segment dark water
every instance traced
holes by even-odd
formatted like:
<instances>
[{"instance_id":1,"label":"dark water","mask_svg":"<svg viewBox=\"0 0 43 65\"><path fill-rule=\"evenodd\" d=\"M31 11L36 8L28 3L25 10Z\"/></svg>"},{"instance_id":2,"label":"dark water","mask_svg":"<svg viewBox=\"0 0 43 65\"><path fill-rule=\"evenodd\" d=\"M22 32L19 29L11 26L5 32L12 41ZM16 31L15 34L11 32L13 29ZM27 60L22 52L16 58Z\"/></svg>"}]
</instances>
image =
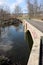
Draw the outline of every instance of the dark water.
<instances>
[{"instance_id":1,"label":"dark water","mask_svg":"<svg viewBox=\"0 0 43 65\"><path fill-rule=\"evenodd\" d=\"M26 40L26 36L24 31L23 26L21 23L20 25L15 27L14 25L9 26L1 28L0 29L1 33L0 31L0 56L5 57L6 59L6 57L11 60L12 65L26 65L27 64L30 52L29 44Z\"/></svg>"}]
</instances>

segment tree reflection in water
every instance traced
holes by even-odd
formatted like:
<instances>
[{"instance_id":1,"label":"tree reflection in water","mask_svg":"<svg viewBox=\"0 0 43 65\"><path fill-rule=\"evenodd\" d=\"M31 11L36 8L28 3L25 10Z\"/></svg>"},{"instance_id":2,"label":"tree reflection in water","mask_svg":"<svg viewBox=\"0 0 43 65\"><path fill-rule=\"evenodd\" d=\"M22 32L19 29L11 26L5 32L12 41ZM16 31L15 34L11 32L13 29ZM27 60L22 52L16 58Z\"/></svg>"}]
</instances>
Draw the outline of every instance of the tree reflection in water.
<instances>
[{"instance_id":1,"label":"tree reflection in water","mask_svg":"<svg viewBox=\"0 0 43 65\"><path fill-rule=\"evenodd\" d=\"M13 65L11 60L7 57L3 56L0 56L0 65Z\"/></svg>"}]
</instances>

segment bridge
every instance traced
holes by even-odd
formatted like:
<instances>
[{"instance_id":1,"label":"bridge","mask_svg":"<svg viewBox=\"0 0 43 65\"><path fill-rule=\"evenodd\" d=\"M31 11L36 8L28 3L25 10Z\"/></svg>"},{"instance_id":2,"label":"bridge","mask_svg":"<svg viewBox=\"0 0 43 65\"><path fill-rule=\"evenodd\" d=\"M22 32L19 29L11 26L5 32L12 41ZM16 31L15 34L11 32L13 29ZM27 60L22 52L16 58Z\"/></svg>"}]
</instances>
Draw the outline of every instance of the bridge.
<instances>
[{"instance_id":1,"label":"bridge","mask_svg":"<svg viewBox=\"0 0 43 65\"><path fill-rule=\"evenodd\" d=\"M33 44L31 52L27 65L39 65L39 61L40 53L40 49L41 37L43 36L43 32L37 29L38 28L33 25L28 22L30 21L23 20L24 31L27 32L25 31L29 30L33 39Z\"/></svg>"}]
</instances>

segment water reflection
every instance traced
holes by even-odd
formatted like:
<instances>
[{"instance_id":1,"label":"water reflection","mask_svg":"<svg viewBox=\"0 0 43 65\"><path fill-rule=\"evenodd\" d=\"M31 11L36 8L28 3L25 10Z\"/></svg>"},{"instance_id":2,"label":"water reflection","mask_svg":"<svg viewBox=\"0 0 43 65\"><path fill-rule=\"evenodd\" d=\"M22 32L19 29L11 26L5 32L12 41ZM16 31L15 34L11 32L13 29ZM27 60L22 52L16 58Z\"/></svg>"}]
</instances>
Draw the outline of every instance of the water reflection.
<instances>
[{"instance_id":1,"label":"water reflection","mask_svg":"<svg viewBox=\"0 0 43 65\"><path fill-rule=\"evenodd\" d=\"M12 65L26 65L29 57L30 52L30 48L29 43L30 45L30 41L27 34L26 32L26 39L29 40L28 42L24 39L24 35L23 26L21 23L20 25L16 27L13 25L1 28L0 31L0 39L1 37L0 41L2 38L2 41L0 43L0 56L4 56L10 59L12 63Z\"/></svg>"},{"instance_id":2,"label":"water reflection","mask_svg":"<svg viewBox=\"0 0 43 65\"><path fill-rule=\"evenodd\" d=\"M29 52L31 52L32 47L33 43L33 40L31 34L29 30L26 31L26 36L25 34L26 38L25 36L27 42L29 45Z\"/></svg>"}]
</instances>

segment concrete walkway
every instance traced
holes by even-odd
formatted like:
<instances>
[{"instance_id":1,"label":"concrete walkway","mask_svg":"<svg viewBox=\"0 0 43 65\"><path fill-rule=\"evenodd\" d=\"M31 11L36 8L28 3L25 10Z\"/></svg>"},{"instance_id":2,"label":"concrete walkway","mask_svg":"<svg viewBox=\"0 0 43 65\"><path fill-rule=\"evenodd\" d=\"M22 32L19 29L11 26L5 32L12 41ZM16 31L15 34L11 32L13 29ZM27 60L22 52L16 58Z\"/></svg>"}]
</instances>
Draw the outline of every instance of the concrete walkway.
<instances>
[{"instance_id":1,"label":"concrete walkway","mask_svg":"<svg viewBox=\"0 0 43 65\"><path fill-rule=\"evenodd\" d=\"M35 20L28 20L30 19L26 20L32 25L42 32L43 32L43 22L33 21Z\"/></svg>"},{"instance_id":2,"label":"concrete walkway","mask_svg":"<svg viewBox=\"0 0 43 65\"><path fill-rule=\"evenodd\" d=\"M43 20L35 19L31 19L34 21L43 22Z\"/></svg>"}]
</instances>

